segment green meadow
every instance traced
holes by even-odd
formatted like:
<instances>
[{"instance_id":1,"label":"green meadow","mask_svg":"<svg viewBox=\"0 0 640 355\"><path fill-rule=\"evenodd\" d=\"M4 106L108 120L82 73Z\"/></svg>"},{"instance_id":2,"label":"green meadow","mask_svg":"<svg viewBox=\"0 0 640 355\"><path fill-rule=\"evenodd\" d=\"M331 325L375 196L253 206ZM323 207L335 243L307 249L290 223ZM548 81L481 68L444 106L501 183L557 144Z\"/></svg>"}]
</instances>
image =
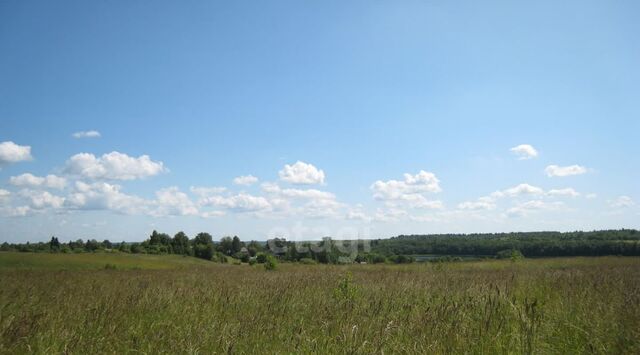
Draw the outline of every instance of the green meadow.
<instances>
[{"instance_id":1,"label":"green meadow","mask_svg":"<svg viewBox=\"0 0 640 355\"><path fill-rule=\"evenodd\" d=\"M363 354L469 353L474 354L640 354L640 257L567 258L426 263L399 265L307 265L281 262L275 271L268 271L261 265L220 264L188 257L97 253L93 254L0 253L0 353L62 353L85 354L158 353L181 354L236 353L303 354L308 353Z\"/></svg>"}]
</instances>

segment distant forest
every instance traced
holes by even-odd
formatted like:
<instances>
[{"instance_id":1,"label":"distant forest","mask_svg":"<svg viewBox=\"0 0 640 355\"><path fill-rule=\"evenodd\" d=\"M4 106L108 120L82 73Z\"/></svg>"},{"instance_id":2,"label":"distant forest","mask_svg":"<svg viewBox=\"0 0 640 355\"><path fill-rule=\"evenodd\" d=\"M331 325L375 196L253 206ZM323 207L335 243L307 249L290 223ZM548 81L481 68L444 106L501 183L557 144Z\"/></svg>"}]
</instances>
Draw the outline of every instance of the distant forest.
<instances>
[{"instance_id":1,"label":"distant forest","mask_svg":"<svg viewBox=\"0 0 640 355\"><path fill-rule=\"evenodd\" d=\"M93 252L117 252L139 254L173 254L193 256L219 262L227 262L231 258L245 262L263 262L271 256L283 261L310 263L408 263L413 262L416 256L431 255L442 256L431 261L451 260L458 256L474 256L478 258L539 257L574 256L603 256L607 255L640 256L640 231L630 229L583 232L538 232L475 234L403 235L387 239L344 241L325 238L321 241L295 242L280 238L272 239L265 242L255 241L243 242L237 237L225 237L216 242L209 233L199 233L192 240L182 231L173 236L155 231L145 241L138 243L99 241L94 239L70 241L62 244L55 236L48 242L12 244L4 242L0 246L0 251L72 253Z\"/></svg>"},{"instance_id":2,"label":"distant forest","mask_svg":"<svg viewBox=\"0 0 640 355\"><path fill-rule=\"evenodd\" d=\"M380 239L372 241L371 250L386 255L395 254L418 255L428 254L443 255L472 255L491 256L505 250L517 250L526 257L579 256L596 256L613 255L640 256L640 232L632 229L608 230L584 232L580 231L572 232L531 232L484 234L453 234L431 235L402 235L388 239Z\"/></svg>"}]
</instances>

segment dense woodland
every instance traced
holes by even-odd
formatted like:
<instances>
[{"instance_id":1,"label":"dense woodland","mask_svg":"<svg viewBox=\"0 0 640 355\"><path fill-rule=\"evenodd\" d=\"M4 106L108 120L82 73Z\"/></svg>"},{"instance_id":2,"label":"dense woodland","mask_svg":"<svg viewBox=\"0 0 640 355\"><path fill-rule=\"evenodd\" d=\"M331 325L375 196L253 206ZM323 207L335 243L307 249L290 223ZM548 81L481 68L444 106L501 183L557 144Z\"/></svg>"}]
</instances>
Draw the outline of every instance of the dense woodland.
<instances>
[{"instance_id":1,"label":"dense woodland","mask_svg":"<svg viewBox=\"0 0 640 355\"><path fill-rule=\"evenodd\" d=\"M387 239L372 240L372 250L385 255L394 254L419 255L424 254L449 255L467 255L492 256L504 250L517 250L527 257L580 256L594 256L613 255L640 256L640 231L629 229L584 232L580 231L563 233L557 232L537 232L482 234L409 235L403 235Z\"/></svg>"},{"instance_id":2,"label":"dense woodland","mask_svg":"<svg viewBox=\"0 0 640 355\"><path fill-rule=\"evenodd\" d=\"M243 242L236 236L214 241L209 233L199 233L192 240L182 231L173 236L155 231L144 242L136 243L89 240L79 240L63 243L53 236L49 242L14 244L4 243L0 245L0 251L77 253L88 252L117 252L139 254L174 254L191 256L219 262L227 262L231 259L251 263L263 263L270 258L291 262L312 263L411 263L416 255L439 255L443 257L434 261L450 260L456 256L475 256L479 258L501 258L518 256L531 257L576 256L600 256L609 255L640 256L640 234L637 230L623 229L585 232L546 232L479 234L409 235L402 235L388 239L362 240L355 242L333 240L329 238L314 242L294 242L278 238L262 242L257 241Z\"/></svg>"}]
</instances>

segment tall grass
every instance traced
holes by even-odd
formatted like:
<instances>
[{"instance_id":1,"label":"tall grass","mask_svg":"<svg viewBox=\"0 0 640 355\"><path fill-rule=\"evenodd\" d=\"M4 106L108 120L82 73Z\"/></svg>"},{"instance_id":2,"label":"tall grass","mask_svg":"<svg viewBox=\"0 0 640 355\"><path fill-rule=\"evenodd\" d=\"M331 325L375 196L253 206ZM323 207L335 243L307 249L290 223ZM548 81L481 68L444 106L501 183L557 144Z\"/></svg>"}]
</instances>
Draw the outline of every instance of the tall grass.
<instances>
[{"instance_id":1,"label":"tall grass","mask_svg":"<svg viewBox=\"0 0 640 355\"><path fill-rule=\"evenodd\" d=\"M514 263L509 261L391 266L387 265L364 265L344 266L280 264L277 271L269 272L260 267L212 264L208 267L193 266L169 270L24 270L5 268L0 271L0 352L5 353L221 353L411 353L595 353L640 354L640 258L581 258L575 259L531 260Z\"/></svg>"}]
</instances>

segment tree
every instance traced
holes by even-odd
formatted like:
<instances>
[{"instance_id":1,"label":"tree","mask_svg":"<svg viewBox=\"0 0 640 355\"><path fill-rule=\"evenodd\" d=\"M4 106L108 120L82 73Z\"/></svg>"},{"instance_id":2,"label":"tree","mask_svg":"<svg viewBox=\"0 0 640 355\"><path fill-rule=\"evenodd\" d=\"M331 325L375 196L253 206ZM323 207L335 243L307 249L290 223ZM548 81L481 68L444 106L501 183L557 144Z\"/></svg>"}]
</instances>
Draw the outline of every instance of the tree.
<instances>
[{"instance_id":1,"label":"tree","mask_svg":"<svg viewBox=\"0 0 640 355\"><path fill-rule=\"evenodd\" d=\"M50 250L55 251L59 251L60 249L60 243L57 237L54 236L53 235L49 244L50 248Z\"/></svg>"},{"instance_id":2,"label":"tree","mask_svg":"<svg viewBox=\"0 0 640 355\"><path fill-rule=\"evenodd\" d=\"M215 255L215 248L212 242L208 244L197 244L195 247L194 252L196 257L201 258L207 260L212 260L214 255Z\"/></svg>"},{"instance_id":3,"label":"tree","mask_svg":"<svg viewBox=\"0 0 640 355\"><path fill-rule=\"evenodd\" d=\"M231 252L234 254L240 252L241 248L242 248L242 244L240 240L237 236L234 236L232 240Z\"/></svg>"},{"instance_id":4,"label":"tree","mask_svg":"<svg viewBox=\"0 0 640 355\"><path fill-rule=\"evenodd\" d=\"M107 249L111 249L113 246L111 242L107 239L105 239L102 243L103 247Z\"/></svg>"},{"instance_id":5,"label":"tree","mask_svg":"<svg viewBox=\"0 0 640 355\"><path fill-rule=\"evenodd\" d=\"M212 237L209 233L199 233L194 239L193 243L194 245L194 255L197 257L208 260L211 260L215 253L215 248L213 244Z\"/></svg>"},{"instance_id":6,"label":"tree","mask_svg":"<svg viewBox=\"0 0 640 355\"><path fill-rule=\"evenodd\" d=\"M189 240L188 236L184 232L180 231L173 238L171 242L173 253L183 255L190 255Z\"/></svg>"},{"instance_id":7,"label":"tree","mask_svg":"<svg viewBox=\"0 0 640 355\"><path fill-rule=\"evenodd\" d=\"M252 257L256 256L258 252L262 251L263 247L262 246L259 242L255 241L251 241L247 246L248 251L250 256Z\"/></svg>"},{"instance_id":8,"label":"tree","mask_svg":"<svg viewBox=\"0 0 640 355\"><path fill-rule=\"evenodd\" d=\"M93 252L99 249L99 243L94 239L90 239L92 240L87 240L87 242L85 244L85 249L90 252Z\"/></svg>"},{"instance_id":9,"label":"tree","mask_svg":"<svg viewBox=\"0 0 640 355\"><path fill-rule=\"evenodd\" d=\"M122 241L119 246L119 251L124 252L130 252L130 249L128 245L123 241Z\"/></svg>"},{"instance_id":10,"label":"tree","mask_svg":"<svg viewBox=\"0 0 640 355\"><path fill-rule=\"evenodd\" d=\"M219 251L227 255L229 255L233 254L233 239L230 237L223 237L220 241L218 248Z\"/></svg>"},{"instance_id":11,"label":"tree","mask_svg":"<svg viewBox=\"0 0 640 355\"><path fill-rule=\"evenodd\" d=\"M200 244L206 244L213 243L211 234L205 233L198 233L195 237L193 241L194 246L195 245Z\"/></svg>"}]
</instances>

